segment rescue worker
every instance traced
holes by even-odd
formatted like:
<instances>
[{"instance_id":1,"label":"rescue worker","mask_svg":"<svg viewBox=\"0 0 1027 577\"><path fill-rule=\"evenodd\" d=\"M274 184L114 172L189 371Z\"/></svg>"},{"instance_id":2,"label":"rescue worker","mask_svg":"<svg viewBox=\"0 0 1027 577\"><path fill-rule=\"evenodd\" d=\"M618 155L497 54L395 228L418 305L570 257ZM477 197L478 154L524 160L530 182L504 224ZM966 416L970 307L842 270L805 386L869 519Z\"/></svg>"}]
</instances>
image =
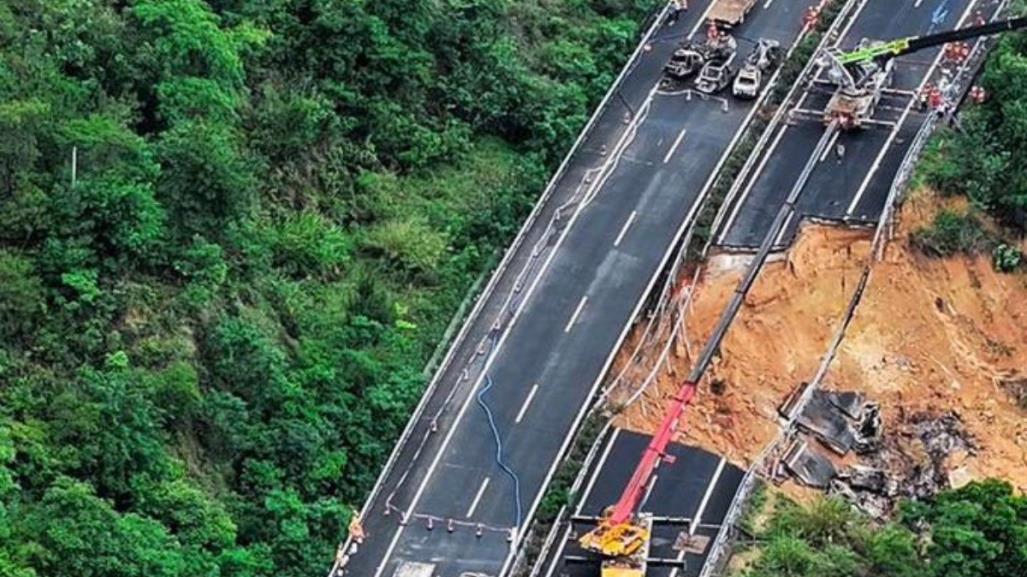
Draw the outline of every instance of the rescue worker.
<instances>
[{"instance_id":1,"label":"rescue worker","mask_svg":"<svg viewBox=\"0 0 1027 577\"><path fill-rule=\"evenodd\" d=\"M674 0L672 8L671 8L668 20L668 26L672 26L676 24L682 14L688 10L687 0Z\"/></svg>"}]
</instances>

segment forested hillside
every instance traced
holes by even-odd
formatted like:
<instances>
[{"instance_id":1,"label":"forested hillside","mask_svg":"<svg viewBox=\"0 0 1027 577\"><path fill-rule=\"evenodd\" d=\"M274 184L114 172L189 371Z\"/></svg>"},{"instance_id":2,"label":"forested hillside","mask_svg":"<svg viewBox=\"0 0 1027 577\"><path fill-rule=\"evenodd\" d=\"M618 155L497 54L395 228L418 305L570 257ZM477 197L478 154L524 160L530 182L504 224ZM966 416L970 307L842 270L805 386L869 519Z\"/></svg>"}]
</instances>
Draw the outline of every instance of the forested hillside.
<instances>
[{"instance_id":1,"label":"forested hillside","mask_svg":"<svg viewBox=\"0 0 1027 577\"><path fill-rule=\"evenodd\" d=\"M326 570L355 505L359 506L424 387L423 368L468 289L514 233L550 172L633 47L653 0L8 0L0 3L0 484L0 575L18 577L311 576Z\"/></svg>"}]
</instances>

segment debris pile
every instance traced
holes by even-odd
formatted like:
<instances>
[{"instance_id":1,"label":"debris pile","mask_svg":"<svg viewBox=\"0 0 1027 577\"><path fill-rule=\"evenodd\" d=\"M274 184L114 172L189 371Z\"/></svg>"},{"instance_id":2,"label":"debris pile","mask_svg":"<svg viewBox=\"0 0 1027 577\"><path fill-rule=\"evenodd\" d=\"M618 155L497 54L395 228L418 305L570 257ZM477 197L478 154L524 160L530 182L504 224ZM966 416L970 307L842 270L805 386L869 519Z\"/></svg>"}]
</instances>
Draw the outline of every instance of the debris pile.
<instances>
[{"instance_id":1,"label":"debris pile","mask_svg":"<svg viewBox=\"0 0 1027 577\"><path fill-rule=\"evenodd\" d=\"M796 421L796 433L774 472L775 479L791 478L803 486L821 490L843 497L871 516L880 519L887 518L901 499L928 499L941 490L962 484L958 474L952 474L967 458L976 454L977 446L955 411L941 413L919 412L905 417L885 436L879 407L860 393L815 390ZM790 405L786 401L782 413Z\"/></svg>"},{"instance_id":2,"label":"debris pile","mask_svg":"<svg viewBox=\"0 0 1027 577\"><path fill-rule=\"evenodd\" d=\"M903 206L897 228L882 261L875 263L867 288L821 387L861 395L877 405L862 423L829 402L847 421L851 452L843 458L807 433L807 447L790 454L792 466L806 475L829 476L839 492L850 489L868 510L890 510L895 498L931 494L942 484L957 486L986 477L1000 477L1027 492L1027 275L996 273L988 255L933 258L925 256L907 242L911 231L931 222L939 209L959 210L954 201L922 192L913 194ZM773 257L757 279L727 337L677 439L726 456L732 463L747 467L780 432L781 410L799 382L812 380L841 320L867 259L872 230L805 223L793 247ZM750 255L720 254L706 262L684 322L685 345L672 347L669 361L645 393L618 415L617 425L650 433L658 423L663 408L691 367L691 355L702 345L741 278ZM806 491L789 482L786 491L800 500Z\"/></svg>"},{"instance_id":3,"label":"debris pile","mask_svg":"<svg viewBox=\"0 0 1027 577\"><path fill-rule=\"evenodd\" d=\"M930 498L942 490L963 485L969 480L961 470L967 459L977 454L977 444L967 432L958 414L952 410L941 413L917 412L901 422L898 430L888 435L880 449L861 455L859 463L846 469L831 483L830 492L843 496L877 519L887 518L899 501L905 499L920 500Z\"/></svg>"}]
</instances>

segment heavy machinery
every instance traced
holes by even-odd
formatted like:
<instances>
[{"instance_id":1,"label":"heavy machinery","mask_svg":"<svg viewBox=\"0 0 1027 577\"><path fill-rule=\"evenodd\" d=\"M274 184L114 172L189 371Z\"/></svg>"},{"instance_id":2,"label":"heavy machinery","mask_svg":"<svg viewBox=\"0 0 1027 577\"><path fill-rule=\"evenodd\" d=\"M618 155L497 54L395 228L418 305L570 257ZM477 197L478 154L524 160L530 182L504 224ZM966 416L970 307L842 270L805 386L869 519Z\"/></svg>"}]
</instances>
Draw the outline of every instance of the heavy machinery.
<instances>
[{"instance_id":1,"label":"heavy machinery","mask_svg":"<svg viewBox=\"0 0 1027 577\"><path fill-rule=\"evenodd\" d=\"M638 509L657 468L661 462L670 460L667 450L686 408L693 400L696 394L696 383L690 380L683 383L676 395L669 403L660 428L652 437L630 480L617 503L605 511L596 528L583 536L579 542L583 548L603 556L601 577L645 577L645 558L650 540L652 523L651 516L640 513Z\"/></svg>"},{"instance_id":2,"label":"heavy machinery","mask_svg":"<svg viewBox=\"0 0 1027 577\"><path fill-rule=\"evenodd\" d=\"M715 0L715 4L710 9L708 16L717 26L724 28L731 28L739 25L743 23L748 13L753 9L756 4L757 0Z\"/></svg>"},{"instance_id":3,"label":"heavy machinery","mask_svg":"<svg viewBox=\"0 0 1027 577\"><path fill-rule=\"evenodd\" d=\"M764 74L777 65L780 55L780 47L777 41L766 39L760 39L735 78L732 87L732 93L735 97L747 99L756 98L763 83Z\"/></svg>"},{"instance_id":4,"label":"heavy machinery","mask_svg":"<svg viewBox=\"0 0 1027 577\"><path fill-rule=\"evenodd\" d=\"M909 37L886 42L879 42L863 40L855 50L846 53L835 50L827 50L821 56L820 63L827 68L829 80L838 87L825 109L823 119L827 125L836 122L844 129L860 128L871 118L883 92L891 85L893 58L928 48L1012 30L1027 27L1027 17L1019 17L970 27L917 37Z\"/></svg>"}]
</instances>

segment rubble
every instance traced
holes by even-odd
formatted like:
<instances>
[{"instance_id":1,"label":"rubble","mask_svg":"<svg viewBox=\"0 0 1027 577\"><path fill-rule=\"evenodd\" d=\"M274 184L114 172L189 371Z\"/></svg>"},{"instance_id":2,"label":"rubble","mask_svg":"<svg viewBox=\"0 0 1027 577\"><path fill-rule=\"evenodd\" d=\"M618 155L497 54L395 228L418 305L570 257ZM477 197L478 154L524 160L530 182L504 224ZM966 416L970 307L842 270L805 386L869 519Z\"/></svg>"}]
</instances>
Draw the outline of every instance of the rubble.
<instances>
[{"instance_id":1,"label":"rubble","mask_svg":"<svg viewBox=\"0 0 1027 577\"><path fill-rule=\"evenodd\" d=\"M803 439L796 439L785 455L781 463L783 467L801 483L808 487L826 489L837 475L837 471L829 458L812 447Z\"/></svg>"},{"instance_id":2,"label":"rubble","mask_svg":"<svg viewBox=\"0 0 1027 577\"><path fill-rule=\"evenodd\" d=\"M1021 491L1027 491L1027 310L1027 275L996 273L989 255L927 258L908 243L910 232L931 223L938 209L961 211L963 200L944 198L914 191L902 207L892 241L887 245L883 260L874 264L871 279L821 387L847 393L828 402L850 422L854 439L851 452L844 458L827 449L822 450L843 477L836 485L848 487L846 474L854 464L886 471L897 483L894 497L860 486L853 490L866 509L888 510L895 496L931 495L940 485L957 486L990 476L1006 479ZM870 233L861 229L805 223L792 247L767 263L750 292L693 407L677 440L719 453L740 466L748 466L780 432L780 423L804 391L796 386L813 378L845 311L868 256ZM692 366L690 355L706 338L737 285L752 255L716 254L705 264L682 327L687 339L671 348L670 358L649 389L616 417L618 426L650 432L664 405ZM858 394L877 405L860 422L850 412ZM810 491L796 482L781 486L789 496L801 498ZM691 285L691 274L680 282ZM947 446L951 454L941 460Z\"/></svg>"},{"instance_id":3,"label":"rubble","mask_svg":"<svg viewBox=\"0 0 1027 577\"><path fill-rule=\"evenodd\" d=\"M966 459L976 454L978 447L955 411L939 412L918 412L901 421L897 430L885 437L879 448L861 456L859 463L841 471L831 483L829 493L842 496L873 517L883 519L890 515L899 501L905 499L920 500L932 497L940 491L956 485L949 472L959 470Z\"/></svg>"}]
</instances>

